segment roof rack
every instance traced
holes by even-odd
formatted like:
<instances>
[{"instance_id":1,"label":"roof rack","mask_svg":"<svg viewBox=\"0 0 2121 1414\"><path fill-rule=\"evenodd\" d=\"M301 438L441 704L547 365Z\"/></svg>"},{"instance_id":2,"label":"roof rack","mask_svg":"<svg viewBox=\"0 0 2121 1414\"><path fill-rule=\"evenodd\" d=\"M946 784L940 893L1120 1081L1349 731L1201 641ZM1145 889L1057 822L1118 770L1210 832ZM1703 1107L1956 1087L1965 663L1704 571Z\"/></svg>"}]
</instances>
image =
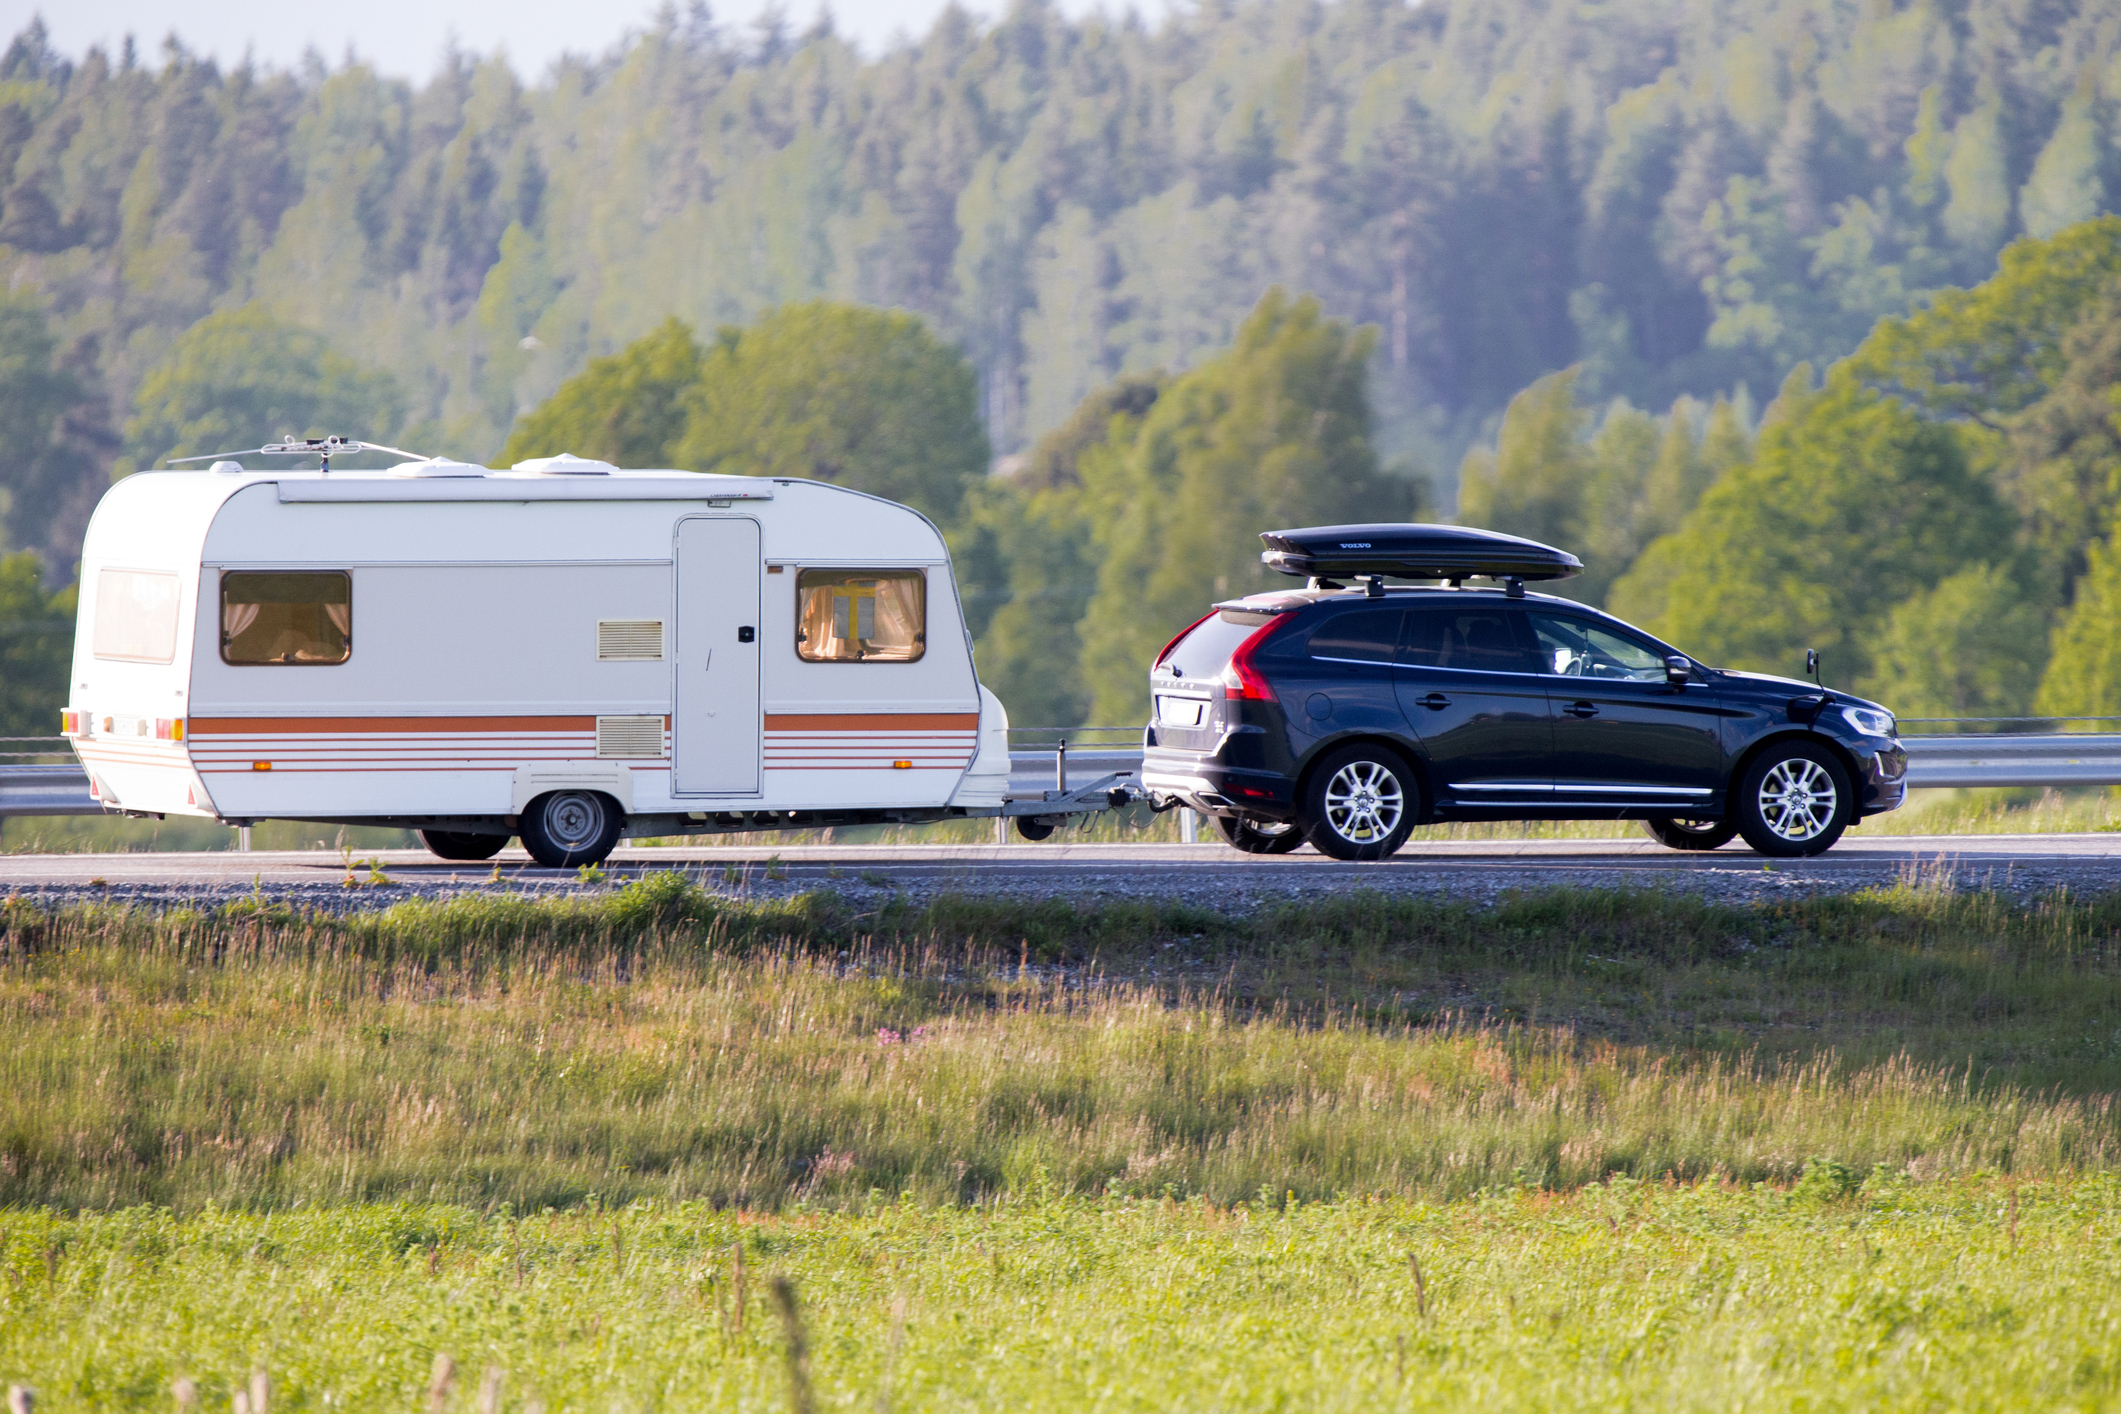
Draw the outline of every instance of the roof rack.
<instances>
[{"instance_id":1,"label":"roof rack","mask_svg":"<svg viewBox=\"0 0 2121 1414\"><path fill-rule=\"evenodd\" d=\"M1583 572L1582 562L1567 552L1530 540L1469 527L1411 523L1383 523L1302 528L1261 533L1264 563L1285 574L1312 578L1363 577L1456 581L1477 578L1511 581L1564 579Z\"/></svg>"},{"instance_id":2,"label":"roof rack","mask_svg":"<svg viewBox=\"0 0 2121 1414\"><path fill-rule=\"evenodd\" d=\"M319 456L321 473L329 474L331 457L351 455L365 451L381 452L422 460L432 460L419 454L391 447L333 435L320 438L297 438L290 434L284 434L279 442L269 443L259 448L169 459L172 466L244 455L307 456Z\"/></svg>"}]
</instances>

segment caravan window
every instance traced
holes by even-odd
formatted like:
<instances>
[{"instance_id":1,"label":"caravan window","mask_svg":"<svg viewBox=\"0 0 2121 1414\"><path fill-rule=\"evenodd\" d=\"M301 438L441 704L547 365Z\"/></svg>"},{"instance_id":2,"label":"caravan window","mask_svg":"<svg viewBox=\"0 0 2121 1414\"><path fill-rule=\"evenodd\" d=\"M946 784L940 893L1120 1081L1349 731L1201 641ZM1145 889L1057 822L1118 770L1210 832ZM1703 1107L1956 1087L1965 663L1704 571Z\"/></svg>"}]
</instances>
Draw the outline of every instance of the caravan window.
<instances>
[{"instance_id":1,"label":"caravan window","mask_svg":"<svg viewBox=\"0 0 2121 1414\"><path fill-rule=\"evenodd\" d=\"M173 661L178 623L178 581L174 574L104 568L98 575L92 643L95 658L161 663Z\"/></svg>"},{"instance_id":2,"label":"caravan window","mask_svg":"<svg viewBox=\"0 0 2121 1414\"><path fill-rule=\"evenodd\" d=\"M303 573L225 572L221 578L221 651L224 661L233 665L328 665L346 662L350 653L351 604L350 575L344 572Z\"/></svg>"},{"instance_id":3,"label":"caravan window","mask_svg":"<svg viewBox=\"0 0 2121 1414\"><path fill-rule=\"evenodd\" d=\"M926 580L923 570L802 570L798 576L798 656L807 661L850 662L911 662L923 656L925 649Z\"/></svg>"}]
</instances>

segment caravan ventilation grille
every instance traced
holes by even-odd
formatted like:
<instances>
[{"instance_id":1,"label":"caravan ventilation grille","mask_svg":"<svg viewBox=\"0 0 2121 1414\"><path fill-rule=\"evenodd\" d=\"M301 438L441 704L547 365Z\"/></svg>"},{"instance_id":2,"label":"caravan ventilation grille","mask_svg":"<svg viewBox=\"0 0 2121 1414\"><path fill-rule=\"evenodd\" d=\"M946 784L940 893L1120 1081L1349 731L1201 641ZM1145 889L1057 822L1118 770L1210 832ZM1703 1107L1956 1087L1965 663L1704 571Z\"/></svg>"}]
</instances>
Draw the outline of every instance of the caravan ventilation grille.
<instances>
[{"instance_id":1,"label":"caravan ventilation grille","mask_svg":"<svg viewBox=\"0 0 2121 1414\"><path fill-rule=\"evenodd\" d=\"M664 623L657 620L605 620L597 623L597 654L599 661L660 661L663 657Z\"/></svg>"},{"instance_id":2,"label":"caravan ventilation grille","mask_svg":"<svg viewBox=\"0 0 2121 1414\"><path fill-rule=\"evenodd\" d=\"M597 756L601 759L659 759L663 756L664 718L660 716L601 716L596 719Z\"/></svg>"}]
</instances>

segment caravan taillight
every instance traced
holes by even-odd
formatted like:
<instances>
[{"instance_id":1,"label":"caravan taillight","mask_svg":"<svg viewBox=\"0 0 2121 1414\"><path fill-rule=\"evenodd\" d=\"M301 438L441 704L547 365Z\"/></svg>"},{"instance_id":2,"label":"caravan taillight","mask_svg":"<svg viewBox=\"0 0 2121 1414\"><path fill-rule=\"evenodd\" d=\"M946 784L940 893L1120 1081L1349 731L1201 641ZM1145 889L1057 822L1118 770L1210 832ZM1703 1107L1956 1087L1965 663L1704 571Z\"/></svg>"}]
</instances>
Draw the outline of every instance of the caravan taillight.
<instances>
[{"instance_id":1,"label":"caravan taillight","mask_svg":"<svg viewBox=\"0 0 2121 1414\"><path fill-rule=\"evenodd\" d=\"M1294 615L1281 613L1251 635L1234 651L1218 679L1226 689L1226 700L1278 701L1277 697L1266 680L1252 664L1252 657L1265 640L1294 619Z\"/></svg>"}]
</instances>

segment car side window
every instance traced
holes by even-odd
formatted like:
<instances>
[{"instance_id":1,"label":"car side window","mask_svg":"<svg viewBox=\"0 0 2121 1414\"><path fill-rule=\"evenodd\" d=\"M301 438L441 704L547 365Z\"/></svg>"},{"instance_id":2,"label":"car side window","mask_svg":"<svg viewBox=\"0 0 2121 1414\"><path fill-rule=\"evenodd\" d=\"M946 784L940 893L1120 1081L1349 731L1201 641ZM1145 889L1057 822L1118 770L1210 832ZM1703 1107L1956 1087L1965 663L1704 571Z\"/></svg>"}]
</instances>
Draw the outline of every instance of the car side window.
<instances>
[{"instance_id":1,"label":"car side window","mask_svg":"<svg viewBox=\"0 0 2121 1414\"><path fill-rule=\"evenodd\" d=\"M1465 606L1435 605L1413 608L1406 615L1399 661L1402 666L1497 672L1529 673L1536 669L1521 647L1508 611L1484 603Z\"/></svg>"},{"instance_id":2,"label":"car side window","mask_svg":"<svg viewBox=\"0 0 2121 1414\"><path fill-rule=\"evenodd\" d=\"M1361 609L1333 614L1311 634L1308 649L1311 658L1389 666L1393 661L1400 638L1402 610L1396 607L1389 609Z\"/></svg>"},{"instance_id":3,"label":"car side window","mask_svg":"<svg viewBox=\"0 0 2121 1414\"><path fill-rule=\"evenodd\" d=\"M1539 647L1541 672L1563 676L1611 680L1663 682L1667 676L1663 656L1652 646L1602 626L1572 616L1535 612L1528 614Z\"/></svg>"}]
</instances>

